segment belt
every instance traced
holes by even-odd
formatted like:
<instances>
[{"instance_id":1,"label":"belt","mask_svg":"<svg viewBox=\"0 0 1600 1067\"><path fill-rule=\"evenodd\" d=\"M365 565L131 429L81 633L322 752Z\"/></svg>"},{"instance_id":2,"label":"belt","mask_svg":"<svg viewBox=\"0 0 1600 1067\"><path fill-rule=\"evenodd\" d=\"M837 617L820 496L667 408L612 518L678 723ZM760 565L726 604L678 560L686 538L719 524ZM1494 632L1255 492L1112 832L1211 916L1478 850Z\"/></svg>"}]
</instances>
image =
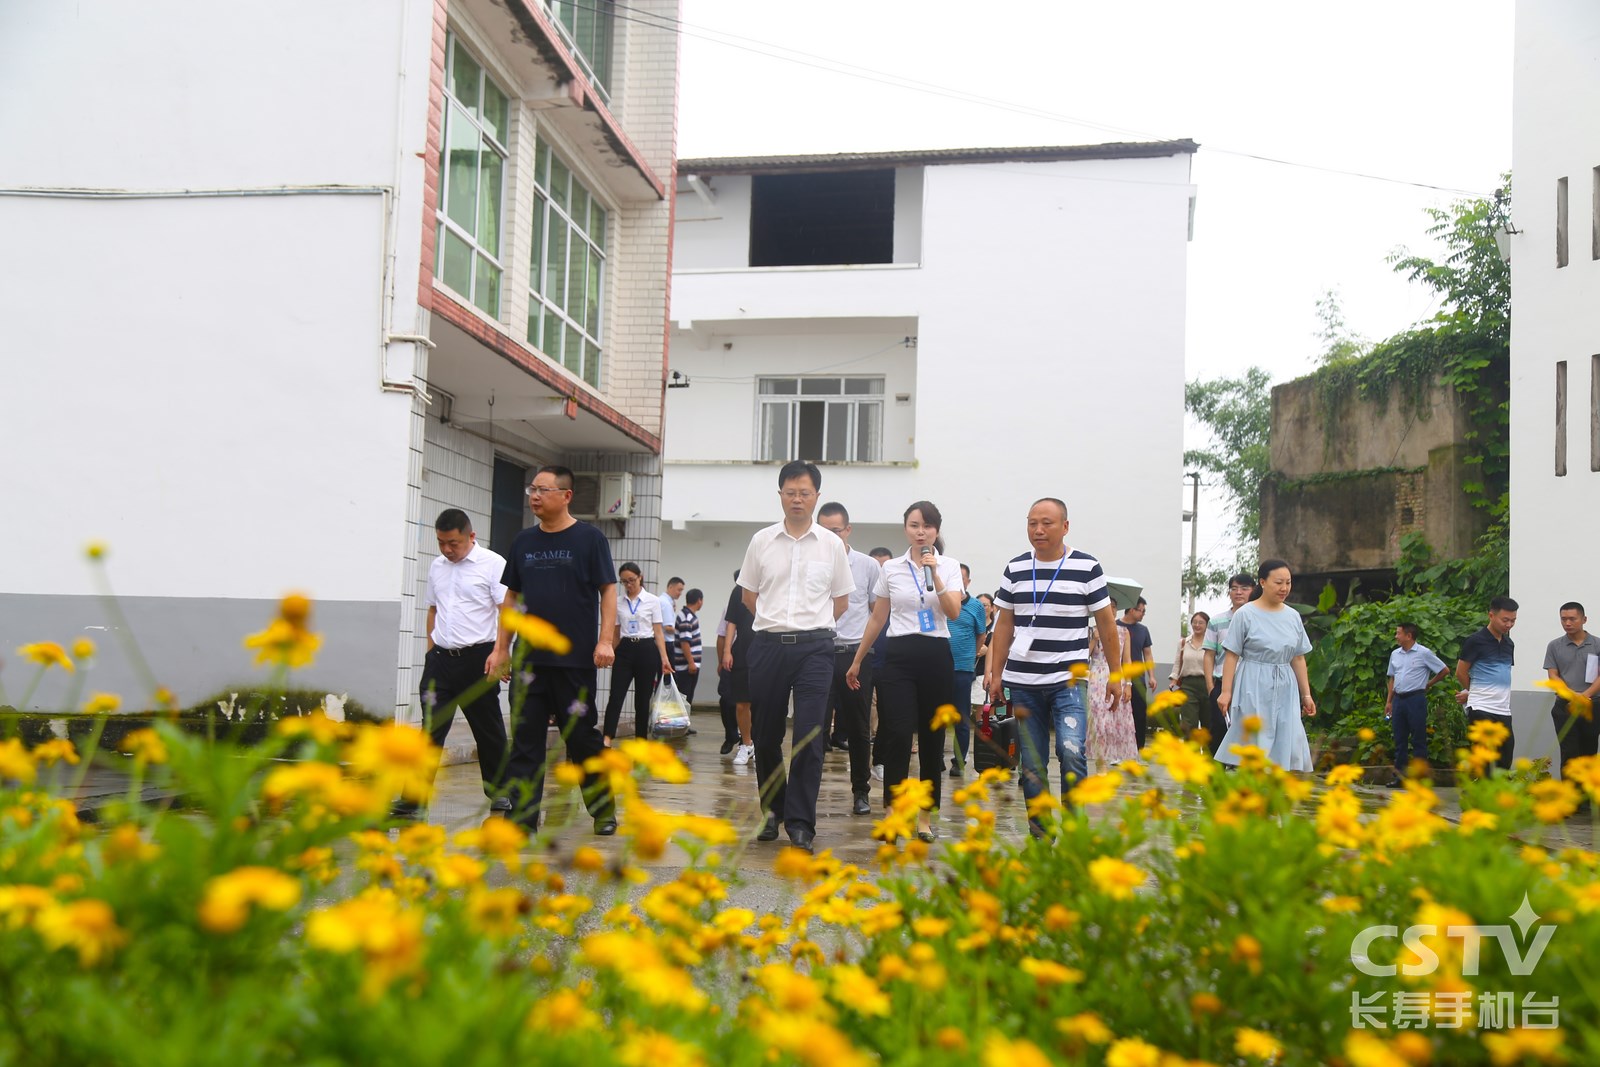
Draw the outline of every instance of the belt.
<instances>
[{"instance_id":1,"label":"belt","mask_svg":"<svg viewBox=\"0 0 1600 1067\"><path fill-rule=\"evenodd\" d=\"M651 637L637 636L639 637L624 637L621 639L625 642L653 642L654 640L653 636Z\"/></svg>"},{"instance_id":2,"label":"belt","mask_svg":"<svg viewBox=\"0 0 1600 1067\"><path fill-rule=\"evenodd\" d=\"M1393 695L1397 698L1410 697L1425 694L1427 689L1414 690L1403 692L1396 690Z\"/></svg>"},{"instance_id":3,"label":"belt","mask_svg":"<svg viewBox=\"0 0 1600 1067\"><path fill-rule=\"evenodd\" d=\"M486 648L493 648L495 641L487 641L469 646L453 649L435 645L433 651L452 657L458 657L477 652Z\"/></svg>"},{"instance_id":4,"label":"belt","mask_svg":"<svg viewBox=\"0 0 1600 1067\"><path fill-rule=\"evenodd\" d=\"M826 640L833 641L836 632L832 629L814 629L799 631L758 631L756 636L778 641L782 644L795 644Z\"/></svg>"},{"instance_id":5,"label":"belt","mask_svg":"<svg viewBox=\"0 0 1600 1067\"><path fill-rule=\"evenodd\" d=\"M835 641L835 651L840 654L847 653L853 653L859 648L860 642L847 643L845 642Z\"/></svg>"}]
</instances>

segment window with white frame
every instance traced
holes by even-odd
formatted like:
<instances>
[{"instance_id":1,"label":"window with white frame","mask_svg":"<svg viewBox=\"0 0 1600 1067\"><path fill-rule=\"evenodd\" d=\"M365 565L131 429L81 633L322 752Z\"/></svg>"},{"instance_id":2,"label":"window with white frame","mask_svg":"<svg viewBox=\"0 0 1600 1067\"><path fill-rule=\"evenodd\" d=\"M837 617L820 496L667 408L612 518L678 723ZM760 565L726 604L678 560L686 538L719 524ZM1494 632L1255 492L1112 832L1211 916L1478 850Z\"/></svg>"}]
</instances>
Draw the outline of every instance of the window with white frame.
<instances>
[{"instance_id":1,"label":"window with white frame","mask_svg":"<svg viewBox=\"0 0 1600 1067\"><path fill-rule=\"evenodd\" d=\"M528 342L592 386L600 386L607 210L544 140L536 143L532 237L530 263L530 298L527 334Z\"/></svg>"},{"instance_id":2,"label":"window with white frame","mask_svg":"<svg viewBox=\"0 0 1600 1067\"><path fill-rule=\"evenodd\" d=\"M614 32L614 0L547 0L591 82L603 99L609 100L609 88Z\"/></svg>"},{"instance_id":3,"label":"window with white frame","mask_svg":"<svg viewBox=\"0 0 1600 1067\"><path fill-rule=\"evenodd\" d=\"M804 460L834 462L875 462L881 459L884 379L876 377L766 377L758 379L758 459L768 461Z\"/></svg>"},{"instance_id":4,"label":"window with white frame","mask_svg":"<svg viewBox=\"0 0 1600 1067\"><path fill-rule=\"evenodd\" d=\"M502 271L500 257L504 179L510 116L509 96L494 83L453 31L447 38L444 110L440 165L436 276L492 317L499 318Z\"/></svg>"}]
</instances>

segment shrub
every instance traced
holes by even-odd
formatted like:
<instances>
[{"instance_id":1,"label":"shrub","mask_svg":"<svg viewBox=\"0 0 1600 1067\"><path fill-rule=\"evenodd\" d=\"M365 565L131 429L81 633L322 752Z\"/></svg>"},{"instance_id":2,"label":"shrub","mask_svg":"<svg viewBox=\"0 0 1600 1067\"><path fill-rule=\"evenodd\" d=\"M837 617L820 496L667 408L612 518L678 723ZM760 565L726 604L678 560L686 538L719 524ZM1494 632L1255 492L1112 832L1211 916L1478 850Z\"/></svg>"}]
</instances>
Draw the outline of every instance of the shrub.
<instances>
[{"instance_id":1,"label":"shrub","mask_svg":"<svg viewBox=\"0 0 1600 1067\"><path fill-rule=\"evenodd\" d=\"M0 740L11 738L19 738L29 749L56 737L51 716L18 712L16 708L9 705L0 705Z\"/></svg>"}]
</instances>

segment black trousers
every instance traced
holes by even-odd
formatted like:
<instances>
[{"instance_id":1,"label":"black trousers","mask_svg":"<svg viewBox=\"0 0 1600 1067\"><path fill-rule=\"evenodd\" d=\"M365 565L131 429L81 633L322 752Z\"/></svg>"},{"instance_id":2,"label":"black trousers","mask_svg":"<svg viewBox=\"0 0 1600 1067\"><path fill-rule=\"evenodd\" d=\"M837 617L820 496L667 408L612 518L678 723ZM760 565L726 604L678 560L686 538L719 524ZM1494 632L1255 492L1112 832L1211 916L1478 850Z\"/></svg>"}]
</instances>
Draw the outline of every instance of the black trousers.
<instances>
[{"instance_id":1,"label":"black trousers","mask_svg":"<svg viewBox=\"0 0 1600 1067\"><path fill-rule=\"evenodd\" d=\"M513 670L511 743L507 780L515 821L529 829L537 829L547 762L548 729L554 724L565 737L566 759L578 765L603 751L596 702L597 672L595 668L517 665ZM614 800L604 775L588 774L582 784L586 806L595 819L615 816Z\"/></svg>"},{"instance_id":2,"label":"black trousers","mask_svg":"<svg viewBox=\"0 0 1600 1067\"><path fill-rule=\"evenodd\" d=\"M1206 719L1201 723L1210 735L1208 746L1211 755L1215 756L1227 730L1226 718L1217 703L1221 692L1221 678L1214 679L1206 709Z\"/></svg>"},{"instance_id":3,"label":"black trousers","mask_svg":"<svg viewBox=\"0 0 1600 1067\"><path fill-rule=\"evenodd\" d=\"M674 667L673 679L677 689L687 702L692 704L693 698L700 675L699 671L692 672L688 670L687 665L682 668Z\"/></svg>"},{"instance_id":4,"label":"black trousers","mask_svg":"<svg viewBox=\"0 0 1600 1067\"><path fill-rule=\"evenodd\" d=\"M758 787L767 798L767 807L792 832L799 827L815 832L817 800L828 739L826 735L828 699L832 681L834 654L832 640L813 640L783 644L776 635L755 632L749 654L749 679ZM786 775L782 749L791 696L794 704L792 752Z\"/></svg>"},{"instance_id":5,"label":"black trousers","mask_svg":"<svg viewBox=\"0 0 1600 1067\"><path fill-rule=\"evenodd\" d=\"M645 736L647 732L650 701L661 670L661 658L653 640L644 638L623 638L616 649L612 668L610 692L604 718L604 737L616 739L622 706L631 685L633 694L635 736Z\"/></svg>"},{"instance_id":6,"label":"black trousers","mask_svg":"<svg viewBox=\"0 0 1600 1067\"><path fill-rule=\"evenodd\" d=\"M870 704L873 682L873 669L869 660L863 661L859 674L860 688L853 690L846 684L846 675L859 646L853 644L835 648L833 659L833 675L829 701L833 724L833 735L847 740L852 794L864 794L870 791L871 748L870 739Z\"/></svg>"},{"instance_id":7,"label":"black trousers","mask_svg":"<svg viewBox=\"0 0 1600 1067\"><path fill-rule=\"evenodd\" d=\"M722 670L718 667L718 690L720 715L725 733L725 741L737 743L742 740L737 721L737 703L732 696L731 679L731 672Z\"/></svg>"},{"instance_id":8,"label":"black trousers","mask_svg":"<svg viewBox=\"0 0 1600 1067\"><path fill-rule=\"evenodd\" d=\"M1465 713L1469 729L1473 722L1485 720L1497 722L1504 726L1508 732L1507 739L1500 749L1497 766L1503 770L1509 771L1513 766L1515 741L1512 717L1484 712L1467 707Z\"/></svg>"},{"instance_id":9,"label":"black trousers","mask_svg":"<svg viewBox=\"0 0 1600 1067\"><path fill-rule=\"evenodd\" d=\"M937 709L949 701L953 685L954 663L948 639L918 634L892 637L887 642L885 663L880 676L878 759L884 768L884 798L887 805L894 787L909 775L912 736L917 738L920 778L931 783L933 807L939 809L942 793L944 729L933 730L931 723Z\"/></svg>"},{"instance_id":10,"label":"black trousers","mask_svg":"<svg viewBox=\"0 0 1600 1067\"><path fill-rule=\"evenodd\" d=\"M1593 719L1572 715L1565 700L1557 699L1551 709L1552 720L1559 739L1562 774L1568 761L1583 756L1595 756L1600 748L1600 728Z\"/></svg>"},{"instance_id":11,"label":"black trousers","mask_svg":"<svg viewBox=\"0 0 1600 1067\"><path fill-rule=\"evenodd\" d=\"M500 682L487 680L483 669L495 643L491 641L459 650L431 649L426 653L420 688L424 727L437 747L443 747L458 709L463 713L476 743L484 791L492 799L503 797L508 747L506 729L499 702ZM477 694L467 701L462 698L476 686Z\"/></svg>"},{"instance_id":12,"label":"black trousers","mask_svg":"<svg viewBox=\"0 0 1600 1067\"><path fill-rule=\"evenodd\" d=\"M1145 747L1148 723L1147 709L1148 705L1143 678L1134 680L1131 686L1131 702L1136 741L1136 747L1141 750Z\"/></svg>"}]
</instances>

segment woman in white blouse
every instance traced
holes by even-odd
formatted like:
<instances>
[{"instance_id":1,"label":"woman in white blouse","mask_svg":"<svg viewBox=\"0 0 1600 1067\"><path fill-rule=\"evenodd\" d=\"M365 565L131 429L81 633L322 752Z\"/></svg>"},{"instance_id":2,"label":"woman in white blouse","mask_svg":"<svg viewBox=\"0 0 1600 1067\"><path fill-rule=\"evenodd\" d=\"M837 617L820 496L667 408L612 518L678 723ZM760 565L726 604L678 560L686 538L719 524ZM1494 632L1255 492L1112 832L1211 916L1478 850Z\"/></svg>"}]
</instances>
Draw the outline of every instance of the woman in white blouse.
<instances>
[{"instance_id":1,"label":"woman in white blouse","mask_svg":"<svg viewBox=\"0 0 1600 1067\"><path fill-rule=\"evenodd\" d=\"M617 733L622 708L630 687L634 690L635 736L647 736L650 701L662 673L672 673L658 597L644 590L640 568L635 563L626 562L618 568L620 583L616 626L611 634L615 656L611 676L611 687L603 722L603 743L609 748Z\"/></svg>"},{"instance_id":2,"label":"woman in white blouse","mask_svg":"<svg viewBox=\"0 0 1600 1067\"><path fill-rule=\"evenodd\" d=\"M908 777L912 739L916 736L921 778L931 784L934 811L940 806L943 769L944 728L935 730L931 724L938 707L949 703L954 679L954 663L950 649L948 621L959 616L963 587L958 560L939 554L942 515L934 504L920 500L905 510L904 521L908 552L885 562L875 587L876 598L861 642L846 678L851 688L859 688L859 666L886 625L888 629L884 664L878 675L879 713L878 762L883 765L886 806L896 784ZM928 812L918 818L918 837L925 841L934 840Z\"/></svg>"}]
</instances>

